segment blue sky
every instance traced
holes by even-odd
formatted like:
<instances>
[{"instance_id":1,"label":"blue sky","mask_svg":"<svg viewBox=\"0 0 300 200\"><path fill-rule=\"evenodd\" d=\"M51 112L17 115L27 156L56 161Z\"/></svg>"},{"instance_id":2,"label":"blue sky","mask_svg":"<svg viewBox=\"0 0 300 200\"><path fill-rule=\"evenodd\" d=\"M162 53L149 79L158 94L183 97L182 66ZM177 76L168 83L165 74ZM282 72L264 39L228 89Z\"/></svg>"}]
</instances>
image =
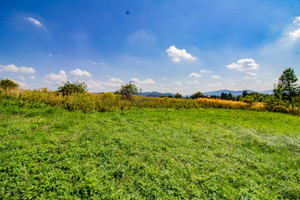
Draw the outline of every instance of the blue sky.
<instances>
[{"instance_id":1,"label":"blue sky","mask_svg":"<svg viewBox=\"0 0 300 200\"><path fill-rule=\"evenodd\" d=\"M86 82L90 92L97 92L116 91L121 85L132 81L144 91L179 92L185 95L194 93L198 91L204 92L222 89L241 90L247 89L259 91L271 90L277 82L280 75L285 68L292 67L300 79L300 1L292 0L275 0L271 1L261 0L171 0L65 0L36 1L31 0L0 0L0 78L8 77L16 81L25 89L38 89L44 87L54 90L63 82L77 80Z\"/></svg>"}]
</instances>

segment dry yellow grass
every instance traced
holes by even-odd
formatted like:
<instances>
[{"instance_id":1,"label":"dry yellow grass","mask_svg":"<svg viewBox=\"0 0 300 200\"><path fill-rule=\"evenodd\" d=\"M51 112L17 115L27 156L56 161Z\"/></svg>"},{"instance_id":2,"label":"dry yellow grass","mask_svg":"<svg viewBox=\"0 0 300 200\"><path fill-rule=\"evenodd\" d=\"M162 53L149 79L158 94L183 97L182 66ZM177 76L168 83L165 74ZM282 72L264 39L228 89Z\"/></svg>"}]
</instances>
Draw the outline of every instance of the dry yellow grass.
<instances>
[{"instance_id":1,"label":"dry yellow grass","mask_svg":"<svg viewBox=\"0 0 300 200\"><path fill-rule=\"evenodd\" d=\"M57 92L51 92L44 89L40 90L24 90L17 89L13 90L1 91L1 96L11 98L16 98L24 100L29 102L42 103L51 104L49 105L56 106L66 108L70 110L95 111L108 111L129 109L136 108L206 108L219 108L242 109L261 110L265 110L265 107L263 103L257 103L249 104L244 102L238 101L233 101L217 99L213 99L201 98L193 100L194 99L179 99L164 97L165 98L151 97L135 97L131 100L124 99L122 95L116 94L109 92L101 94L83 93L76 93L68 96L64 96Z\"/></svg>"}]
</instances>

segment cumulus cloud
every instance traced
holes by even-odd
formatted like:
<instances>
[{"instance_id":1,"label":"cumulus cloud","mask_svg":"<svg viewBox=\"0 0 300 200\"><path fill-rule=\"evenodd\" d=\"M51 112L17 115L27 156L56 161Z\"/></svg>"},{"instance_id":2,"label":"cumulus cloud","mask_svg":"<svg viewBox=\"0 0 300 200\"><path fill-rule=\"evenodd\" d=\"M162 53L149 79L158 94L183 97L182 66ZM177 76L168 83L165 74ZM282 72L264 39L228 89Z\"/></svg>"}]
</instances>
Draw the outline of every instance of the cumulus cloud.
<instances>
[{"instance_id":1,"label":"cumulus cloud","mask_svg":"<svg viewBox=\"0 0 300 200\"><path fill-rule=\"evenodd\" d=\"M177 63L180 62L182 61L180 60L196 60L196 57L193 57L191 54L187 53L185 49L178 49L173 45L167 49L166 52L168 53L169 57L171 57L173 62Z\"/></svg>"},{"instance_id":2,"label":"cumulus cloud","mask_svg":"<svg viewBox=\"0 0 300 200\"><path fill-rule=\"evenodd\" d=\"M154 85L155 83L155 81L151 79L146 79L142 81L136 78L134 78L130 79L130 80L137 84L142 85Z\"/></svg>"},{"instance_id":3,"label":"cumulus cloud","mask_svg":"<svg viewBox=\"0 0 300 200\"><path fill-rule=\"evenodd\" d=\"M248 59L243 59L239 60L235 63L233 63L229 65L225 66L229 69L235 69L239 71L242 71L255 70L259 68L259 65L256 63L254 62L256 61L250 58L246 58Z\"/></svg>"},{"instance_id":4,"label":"cumulus cloud","mask_svg":"<svg viewBox=\"0 0 300 200\"><path fill-rule=\"evenodd\" d=\"M29 79L34 80L35 78L35 76L30 76Z\"/></svg>"},{"instance_id":5,"label":"cumulus cloud","mask_svg":"<svg viewBox=\"0 0 300 200\"><path fill-rule=\"evenodd\" d=\"M294 25L290 28L292 29L289 33L289 35L292 40L296 40L300 38L300 16L295 16L297 17L294 17L293 23Z\"/></svg>"},{"instance_id":6,"label":"cumulus cloud","mask_svg":"<svg viewBox=\"0 0 300 200\"><path fill-rule=\"evenodd\" d=\"M300 25L300 16L295 16L297 17L294 17L293 23L297 25Z\"/></svg>"},{"instance_id":7,"label":"cumulus cloud","mask_svg":"<svg viewBox=\"0 0 300 200\"><path fill-rule=\"evenodd\" d=\"M300 38L300 28L292 32L289 32L289 34L293 41L294 40L298 40L296 39Z\"/></svg>"},{"instance_id":8,"label":"cumulus cloud","mask_svg":"<svg viewBox=\"0 0 300 200\"><path fill-rule=\"evenodd\" d=\"M202 69L199 71L203 74L208 73L212 73L214 71L204 70L206 69Z\"/></svg>"},{"instance_id":9,"label":"cumulus cloud","mask_svg":"<svg viewBox=\"0 0 300 200\"><path fill-rule=\"evenodd\" d=\"M90 80L86 82L87 84L88 89L90 89L94 91L100 90L109 91L113 89L119 88L125 82L121 79L112 77L112 78L108 79L110 80L106 82L98 80Z\"/></svg>"},{"instance_id":10,"label":"cumulus cloud","mask_svg":"<svg viewBox=\"0 0 300 200\"><path fill-rule=\"evenodd\" d=\"M215 79L219 79L221 77L217 75L213 75L211 78Z\"/></svg>"},{"instance_id":11,"label":"cumulus cloud","mask_svg":"<svg viewBox=\"0 0 300 200\"><path fill-rule=\"evenodd\" d=\"M195 73L191 73L189 76L189 77L193 77L198 78L203 76L200 74Z\"/></svg>"},{"instance_id":12,"label":"cumulus cloud","mask_svg":"<svg viewBox=\"0 0 300 200\"><path fill-rule=\"evenodd\" d=\"M15 82L20 86L20 88L24 89L28 88L28 85L26 83L15 81L17 80L12 80Z\"/></svg>"},{"instance_id":13,"label":"cumulus cloud","mask_svg":"<svg viewBox=\"0 0 300 200\"><path fill-rule=\"evenodd\" d=\"M18 67L12 64L8 65L0 65L0 72L18 72L28 74L35 73L35 69L22 66L20 67Z\"/></svg>"},{"instance_id":14,"label":"cumulus cloud","mask_svg":"<svg viewBox=\"0 0 300 200\"><path fill-rule=\"evenodd\" d=\"M257 75L257 74L252 72L247 72L247 74L249 74L242 79L247 80L256 79Z\"/></svg>"},{"instance_id":15,"label":"cumulus cloud","mask_svg":"<svg viewBox=\"0 0 300 200\"><path fill-rule=\"evenodd\" d=\"M62 82L66 82L67 80L67 73L66 75L65 71L61 70L58 74L52 73L45 76L43 80L44 80L45 83L52 84L61 84Z\"/></svg>"},{"instance_id":16,"label":"cumulus cloud","mask_svg":"<svg viewBox=\"0 0 300 200\"><path fill-rule=\"evenodd\" d=\"M119 87L125 82L121 79L112 77L113 78L109 78L111 79L106 83L103 84L110 87Z\"/></svg>"},{"instance_id":17,"label":"cumulus cloud","mask_svg":"<svg viewBox=\"0 0 300 200\"><path fill-rule=\"evenodd\" d=\"M35 69L31 68L24 67L20 67L19 70L19 72L27 74L30 74L35 73Z\"/></svg>"},{"instance_id":18,"label":"cumulus cloud","mask_svg":"<svg viewBox=\"0 0 300 200\"><path fill-rule=\"evenodd\" d=\"M76 69L72 71L70 71L70 74L76 77L91 77L92 75L88 72L80 69Z\"/></svg>"},{"instance_id":19,"label":"cumulus cloud","mask_svg":"<svg viewBox=\"0 0 300 200\"><path fill-rule=\"evenodd\" d=\"M86 82L87 86L88 89L92 89L93 91L100 90L105 90L105 87L104 82L97 80L98 81L92 80L90 80Z\"/></svg>"},{"instance_id":20,"label":"cumulus cloud","mask_svg":"<svg viewBox=\"0 0 300 200\"><path fill-rule=\"evenodd\" d=\"M41 22L31 17L27 17L27 20L32 23L40 27L41 26L42 26Z\"/></svg>"}]
</instances>

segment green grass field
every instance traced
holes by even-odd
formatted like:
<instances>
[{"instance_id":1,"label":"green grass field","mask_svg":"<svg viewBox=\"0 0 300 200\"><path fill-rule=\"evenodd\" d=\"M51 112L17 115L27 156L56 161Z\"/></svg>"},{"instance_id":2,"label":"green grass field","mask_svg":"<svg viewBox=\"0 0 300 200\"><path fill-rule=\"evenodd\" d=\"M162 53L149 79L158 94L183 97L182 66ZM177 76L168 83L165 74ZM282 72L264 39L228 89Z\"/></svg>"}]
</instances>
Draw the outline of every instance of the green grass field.
<instances>
[{"instance_id":1,"label":"green grass field","mask_svg":"<svg viewBox=\"0 0 300 200\"><path fill-rule=\"evenodd\" d=\"M119 111L100 113L71 112L61 109L40 104L33 105L15 100L0 99L0 199L193 199L300 199L300 117L277 113L222 109L158 109Z\"/></svg>"}]
</instances>

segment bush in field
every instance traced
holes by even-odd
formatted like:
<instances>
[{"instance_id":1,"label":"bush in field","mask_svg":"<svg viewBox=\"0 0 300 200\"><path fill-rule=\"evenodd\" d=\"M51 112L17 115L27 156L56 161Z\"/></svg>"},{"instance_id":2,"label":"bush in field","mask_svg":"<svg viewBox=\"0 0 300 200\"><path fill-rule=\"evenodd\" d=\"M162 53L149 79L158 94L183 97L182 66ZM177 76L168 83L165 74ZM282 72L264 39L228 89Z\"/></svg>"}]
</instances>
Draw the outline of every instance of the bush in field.
<instances>
[{"instance_id":1,"label":"bush in field","mask_svg":"<svg viewBox=\"0 0 300 200\"><path fill-rule=\"evenodd\" d=\"M177 98L182 98L183 97L180 93L176 93L174 97Z\"/></svg>"},{"instance_id":2,"label":"bush in field","mask_svg":"<svg viewBox=\"0 0 300 200\"><path fill-rule=\"evenodd\" d=\"M133 96L137 95L138 94L138 90L136 86L134 85L132 81L131 80L128 84L122 85L120 90L115 93L118 93L122 95L127 99L130 99L131 100Z\"/></svg>"},{"instance_id":3,"label":"bush in field","mask_svg":"<svg viewBox=\"0 0 300 200\"><path fill-rule=\"evenodd\" d=\"M200 91L196 93L195 93L189 97L192 99L196 99L205 97L204 96Z\"/></svg>"},{"instance_id":4,"label":"bush in field","mask_svg":"<svg viewBox=\"0 0 300 200\"><path fill-rule=\"evenodd\" d=\"M57 91L62 93L64 97L65 96L68 96L74 93L86 93L87 91L87 85L83 82L78 82L78 81L74 83L72 83L68 81L67 82L63 84L63 86L58 87L58 90Z\"/></svg>"},{"instance_id":5,"label":"bush in field","mask_svg":"<svg viewBox=\"0 0 300 200\"><path fill-rule=\"evenodd\" d=\"M0 81L0 87L6 90L9 89L17 89L19 86L17 83L7 78Z\"/></svg>"}]
</instances>

